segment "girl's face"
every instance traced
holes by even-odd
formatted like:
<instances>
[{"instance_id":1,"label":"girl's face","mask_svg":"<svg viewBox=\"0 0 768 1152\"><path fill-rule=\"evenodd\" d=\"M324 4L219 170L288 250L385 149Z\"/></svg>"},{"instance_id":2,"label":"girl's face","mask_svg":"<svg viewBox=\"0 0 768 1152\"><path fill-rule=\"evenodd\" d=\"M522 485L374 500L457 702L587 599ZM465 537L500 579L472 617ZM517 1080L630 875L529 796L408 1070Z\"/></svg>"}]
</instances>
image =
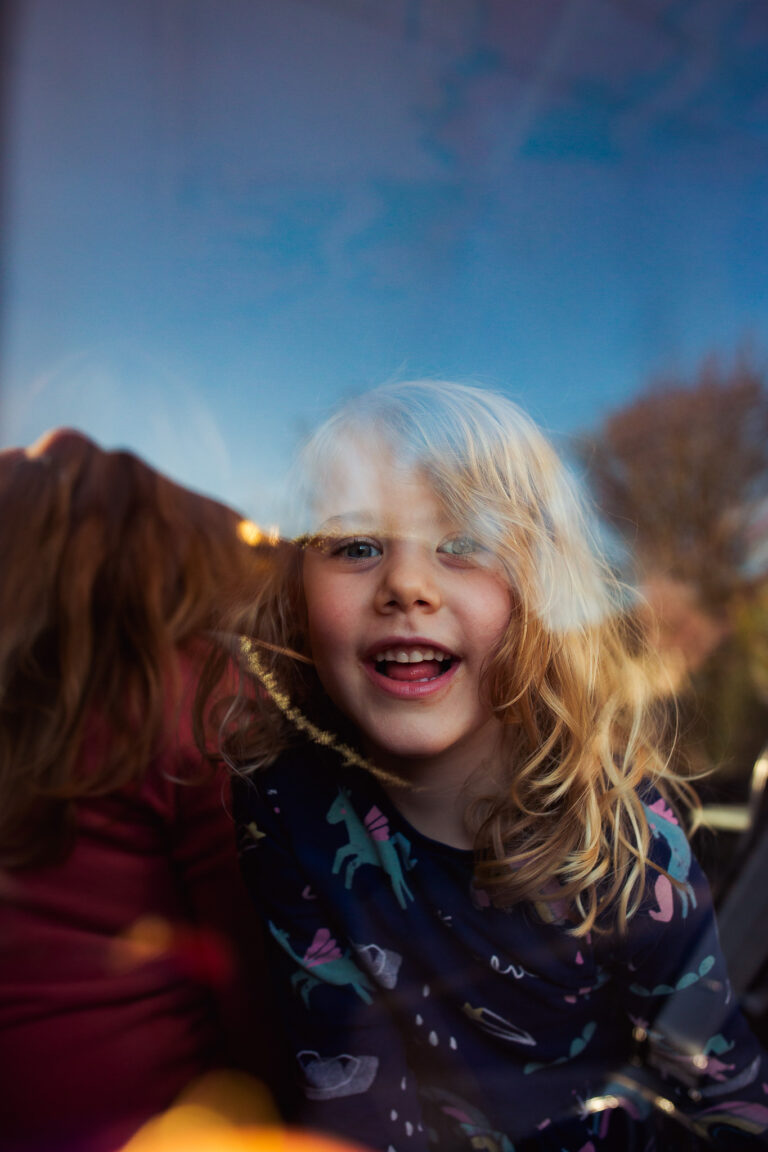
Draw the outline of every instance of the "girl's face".
<instances>
[{"instance_id":1,"label":"girl's face","mask_svg":"<svg viewBox=\"0 0 768 1152\"><path fill-rule=\"evenodd\" d=\"M304 585L311 649L319 679L335 704L361 730L365 751L382 766L403 767L404 761L460 761L465 775L497 754L501 727L481 693L482 672L489 655L506 630L511 610L511 594L497 559L473 540L468 528L451 520L421 473L396 467L389 455L373 444L365 461L352 451L336 469L323 497L318 535L304 556Z\"/></svg>"}]
</instances>

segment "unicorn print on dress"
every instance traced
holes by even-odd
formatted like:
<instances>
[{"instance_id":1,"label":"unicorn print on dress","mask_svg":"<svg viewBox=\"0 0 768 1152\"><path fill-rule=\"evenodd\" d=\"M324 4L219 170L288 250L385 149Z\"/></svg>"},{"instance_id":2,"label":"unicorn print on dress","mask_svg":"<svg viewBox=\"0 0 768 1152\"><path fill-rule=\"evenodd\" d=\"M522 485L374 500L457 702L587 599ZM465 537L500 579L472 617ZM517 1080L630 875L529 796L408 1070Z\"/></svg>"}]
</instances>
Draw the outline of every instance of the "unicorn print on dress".
<instances>
[{"instance_id":1,"label":"unicorn print on dress","mask_svg":"<svg viewBox=\"0 0 768 1152\"><path fill-rule=\"evenodd\" d=\"M361 865L368 864L381 868L388 877L401 909L406 907L406 901L415 899L404 878L403 868L410 870L416 862L410 859L410 843L399 831L390 837L388 821L377 806L372 806L362 822L353 808L347 791L340 788L337 796L327 814L326 819L331 824L344 822L348 837L348 843L339 848L335 855L332 871L335 876L344 867L345 888L350 889L356 872Z\"/></svg>"},{"instance_id":2,"label":"unicorn print on dress","mask_svg":"<svg viewBox=\"0 0 768 1152\"><path fill-rule=\"evenodd\" d=\"M241 847L243 852L249 851L258 846L260 842L265 838L266 834L260 829L255 821L252 821L243 828L247 838Z\"/></svg>"},{"instance_id":3,"label":"unicorn print on dress","mask_svg":"<svg viewBox=\"0 0 768 1152\"><path fill-rule=\"evenodd\" d=\"M768 1107L754 1101L727 1101L699 1114L696 1119L698 1127L714 1137L722 1134L723 1126L728 1132L733 1129L753 1135L764 1134L768 1125Z\"/></svg>"},{"instance_id":4,"label":"unicorn print on dress","mask_svg":"<svg viewBox=\"0 0 768 1152\"><path fill-rule=\"evenodd\" d=\"M635 994L646 997L669 996L681 991L697 983L709 973L715 964L715 957L711 955L705 955L696 968L683 974L673 985L666 983L659 984L651 988L647 988L637 983L633 983L630 987L630 991Z\"/></svg>"},{"instance_id":5,"label":"unicorn print on dress","mask_svg":"<svg viewBox=\"0 0 768 1152\"><path fill-rule=\"evenodd\" d=\"M486 1116L477 1108L459 1096L447 1090L431 1087L423 1090L422 1094L424 1098L435 1104L442 1113L456 1123L467 1138L470 1147L478 1152L515 1152L514 1145L506 1134L494 1129Z\"/></svg>"},{"instance_id":6,"label":"unicorn print on dress","mask_svg":"<svg viewBox=\"0 0 768 1152\"><path fill-rule=\"evenodd\" d=\"M660 798L651 805L643 805L653 839L662 838L667 844L670 854L667 870L672 878L683 886L673 885L667 876L659 874L653 886L658 906L649 912L651 918L664 922L671 921L674 911L674 892L680 896L683 918L687 917L689 906L696 907L696 897L689 879L692 856L690 845L672 810Z\"/></svg>"},{"instance_id":7,"label":"unicorn print on dress","mask_svg":"<svg viewBox=\"0 0 768 1152\"><path fill-rule=\"evenodd\" d=\"M373 942L366 945L358 945L353 943L353 947L360 961L371 976L383 987L389 989L396 987L398 974L402 961L402 956L393 950L383 949Z\"/></svg>"},{"instance_id":8,"label":"unicorn print on dress","mask_svg":"<svg viewBox=\"0 0 768 1152\"><path fill-rule=\"evenodd\" d=\"M365 1003L371 1003L373 987L366 974L357 967L348 952L342 953L336 941L327 928L318 929L304 956L299 956L291 946L288 932L278 929L270 920L269 928L272 935L284 950L299 966L299 970L291 978L291 986L300 993L308 1008L310 993L322 983L340 986L348 985Z\"/></svg>"},{"instance_id":9,"label":"unicorn print on dress","mask_svg":"<svg viewBox=\"0 0 768 1152\"><path fill-rule=\"evenodd\" d=\"M303 1050L297 1053L297 1059L301 1067L304 1079L304 1092L309 1100L326 1100L345 1097L364 1093L370 1088L377 1074L379 1063L378 1057L368 1055L356 1056L344 1053L330 1057L321 1057L316 1050Z\"/></svg>"},{"instance_id":10,"label":"unicorn print on dress","mask_svg":"<svg viewBox=\"0 0 768 1152\"><path fill-rule=\"evenodd\" d=\"M753 1082L759 1072L759 1056L751 1065L735 1076L729 1076L736 1069L734 1064L724 1062L721 1058L733 1050L734 1044L719 1033L709 1037L699 1048L687 1040L683 1049L661 1029L652 1027L645 1021L636 1017L631 1017L633 1023L646 1033L651 1045L651 1063L665 1073L670 1072L685 1083L694 1084L702 1097L715 1096L738 1089ZM712 1083L704 1085L701 1078L706 1076Z\"/></svg>"},{"instance_id":11,"label":"unicorn print on dress","mask_svg":"<svg viewBox=\"0 0 768 1152\"><path fill-rule=\"evenodd\" d=\"M518 1027L501 1016L487 1008L480 1006L476 1008L465 1002L463 1006L463 1012L486 1032L503 1040L527 1046L536 1046L536 1041L528 1031Z\"/></svg>"},{"instance_id":12,"label":"unicorn print on dress","mask_svg":"<svg viewBox=\"0 0 768 1152\"><path fill-rule=\"evenodd\" d=\"M490 966L494 971L499 972L502 976L511 975L516 980L522 979L529 974L522 966L511 963L502 968L502 962L497 955L493 954L490 959Z\"/></svg>"},{"instance_id":13,"label":"unicorn print on dress","mask_svg":"<svg viewBox=\"0 0 768 1152\"><path fill-rule=\"evenodd\" d=\"M526 1064L523 1071L527 1075L537 1071L566 1063L582 1054L595 1033L597 1025L595 1021L590 1021L584 1027L580 1035L573 1039L566 1054L548 1062L543 1063L533 1062Z\"/></svg>"}]
</instances>

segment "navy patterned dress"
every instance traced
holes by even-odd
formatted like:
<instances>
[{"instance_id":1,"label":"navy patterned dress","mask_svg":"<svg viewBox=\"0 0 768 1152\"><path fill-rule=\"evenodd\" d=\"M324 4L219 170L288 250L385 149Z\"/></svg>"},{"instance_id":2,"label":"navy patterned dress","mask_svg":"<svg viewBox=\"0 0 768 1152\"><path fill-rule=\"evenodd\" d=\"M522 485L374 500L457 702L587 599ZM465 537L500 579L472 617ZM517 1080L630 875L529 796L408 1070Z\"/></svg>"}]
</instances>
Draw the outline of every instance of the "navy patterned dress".
<instances>
[{"instance_id":1,"label":"navy patterned dress","mask_svg":"<svg viewBox=\"0 0 768 1152\"><path fill-rule=\"evenodd\" d=\"M296 1078L289 1119L351 1138L383 1152L424 1152L429 1148L507 1152L596 1152L717 1147L734 1150L768 1146L768 1063L733 1003L717 935L709 890L674 814L654 792L646 800L653 856L680 884L649 868L646 900L625 937L571 937L565 923L545 924L527 903L501 911L473 881L473 854L427 839L404 820L375 779L363 770L344 768L334 752L309 746L285 754L272 768L234 786L242 863L246 881L267 928L272 971Z\"/></svg>"}]
</instances>

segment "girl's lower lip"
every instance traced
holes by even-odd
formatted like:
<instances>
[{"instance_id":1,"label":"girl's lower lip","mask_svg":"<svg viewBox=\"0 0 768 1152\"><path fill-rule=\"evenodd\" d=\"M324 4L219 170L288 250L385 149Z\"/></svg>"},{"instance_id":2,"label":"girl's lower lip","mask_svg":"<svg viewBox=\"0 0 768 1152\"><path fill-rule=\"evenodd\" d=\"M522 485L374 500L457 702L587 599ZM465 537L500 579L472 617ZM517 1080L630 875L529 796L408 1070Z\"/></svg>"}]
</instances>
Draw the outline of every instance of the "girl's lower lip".
<instances>
[{"instance_id":1,"label":"girl's lower lip","mask_svg":"<svg viewBox=\"0 0 768 1152\"><path fill-rule=\"evenodd\" d=\"M448 670L439 676L425 681L399 681L391 679L377 671L374 662L364 661L363 665L369 678L376 687L393 697L408 700L415 700L430 696L448 685L452 681L462 661L454 657Z\"/></svg>"}]
</instances>

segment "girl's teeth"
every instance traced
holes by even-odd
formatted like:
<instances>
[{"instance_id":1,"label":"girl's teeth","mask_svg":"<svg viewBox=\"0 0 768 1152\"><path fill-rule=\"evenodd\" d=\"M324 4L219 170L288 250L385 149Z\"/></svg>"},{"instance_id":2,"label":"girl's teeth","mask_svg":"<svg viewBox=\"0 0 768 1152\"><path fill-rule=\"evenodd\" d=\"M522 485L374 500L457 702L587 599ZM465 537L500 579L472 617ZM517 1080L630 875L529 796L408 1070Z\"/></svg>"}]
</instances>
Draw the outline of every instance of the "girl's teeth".
<instances>
[{"instance_id":1,"label":"girl's teeth","mask_svg":"<svg viewBox=\"0 0 768 1152\"><path fill-rule=\"evenodd\" d=\"M442 661L448 658L443 651L427 648L425 649L414 649L410 651L402 650L386 650L375 655L375 663L389 661L400 663L417 663L435 660Z\"/></svg>"}]
</instances>

